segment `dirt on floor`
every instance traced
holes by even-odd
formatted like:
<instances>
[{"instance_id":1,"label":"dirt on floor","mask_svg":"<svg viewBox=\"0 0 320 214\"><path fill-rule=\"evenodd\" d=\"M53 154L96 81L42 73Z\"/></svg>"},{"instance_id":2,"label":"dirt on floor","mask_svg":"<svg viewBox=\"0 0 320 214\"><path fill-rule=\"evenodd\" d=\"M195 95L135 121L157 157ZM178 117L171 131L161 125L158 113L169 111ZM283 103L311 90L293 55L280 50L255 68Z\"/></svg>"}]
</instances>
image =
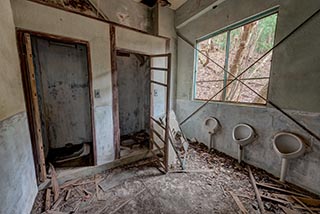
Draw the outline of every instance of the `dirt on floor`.
<instances>
[{"instance_id":1,"label":"dirt on floor","mask_svg":"<svg viewBox=\"0 0 320 214\"><path fill-rule=\"evenodd\" d=\"M47 199L47 213L105 213L110 214L119 213L160 213L166 214L183 213L260 213L254 189L251 182L246 164L238 164L236 160L216 151L208 152L208 148L202 144L192 143L189 148L187 159L186 170L182 171L177 165L166 174L161 173L155 166L155 161L145 160L120 168L113 169L104 173L95 175L89 178L70 181L60 186L59 198L53 203L53 193L51 193L50 204ZM316 196L290 184L283 184L262 170L250 166L258 187L259 191L262 196L263 205L266 213L320 213L320 202ZM46 199L46 189L39 192L33 208L32 213L45 213Z\"/></svg>"}]
</instances>

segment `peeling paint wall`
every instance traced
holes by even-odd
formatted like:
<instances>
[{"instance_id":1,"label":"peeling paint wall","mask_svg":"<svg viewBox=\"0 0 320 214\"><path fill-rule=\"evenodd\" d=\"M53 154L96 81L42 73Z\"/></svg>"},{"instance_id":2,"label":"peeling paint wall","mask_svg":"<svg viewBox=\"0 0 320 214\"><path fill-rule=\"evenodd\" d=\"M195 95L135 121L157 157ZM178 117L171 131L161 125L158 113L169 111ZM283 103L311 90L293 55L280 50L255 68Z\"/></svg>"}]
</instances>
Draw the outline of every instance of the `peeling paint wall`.
<instances>
[{"instance_id":1,"label":"peeling paint wall","mask_svg":"<svg viewBox=\"0 0 320 214\"><path fill-rule=\"evenodd\" d=\"M86 142L91 144L93 142L92 135L90 104L89 74L87 58L87 49L85 45L54 42L46 39L32 37L32 42L36 76L38 97L41 111L41 116L43 127L42 135L48 145L44 148L59 148L64 147L68 144L81 144Z\"/></svg>"},{"instance_id":2,"label":"peeling paint wall","mask_svg":"<svg viewBox=\"0 0 320 214\"><path fill-rule=\"evenodd\" d=\"M209 136L203 126L205 118L209 116L215 116L220 122L223 129L213 137L215 148L235 158L237 157L237 146L232 139L232 128L239 123L248 123L256 130L258 138L254 143L247 146L244 151L244 161L263 169L277 176L280 176L280 159L272 148L272 138L278 131L287 131L296 133L302 136L309 146L306 153L302 157L289 161L289 169L286 177L288 181L314 192L320 194L320 174L319 170L320 158L320 142L311 137L289 120L271 107L217 103L212 102L181 127L189 138L195 137L209 146ZM320 74L319 70L320 64L319 56L320 46L319 40L320 16L318 15L290 38L275 50L273 54L269 92L269 99L283 108L295 118L320 136L320 99L319 95L320 87ZM301 3L297 0L288 0L282 1L244 0L232 1L227 1L180 29L180 32L192 42L199 38L224 27L275 6L280 5L276 33L276 41L278 41L290 32L293 28L301 23L320 7L320 2L316 0ZM194 50L183 41L178 39L177 106L176 110L179 121L181 121L203 103L192 99L194 65ZM182 11L179 7L180 13L188 14L189 11Z\"/></svg>"},{"instance_id":3,"label":"peeling paint wall","mask_svg":"<svg viewBox=\"0 0 320 214\"><path fill-rule=\"evenodd\" d=\"M109 25L105 23L75 14L70 13L39 4L23 0L12 0L12 5L14 16L14 20L16 27L57 35L88 41L90 46L93 82L93 90L100 90L101 98L94 98L94 111L95 135L97 147L97 161L99 165L114 160L113 135L112 108L112 97L110 56L109 35Z\"/></svg>"},{"instance_id":4,"label":"peeling paint wall","mask_svg":"<svg viewBox=\"0 0 320 214\"><path fill-rule=\"evenodd\" d=\"M144 31L151 33L153 33L153 10L147 6L143 4L136 2L132 0L92 0L92 1L109 19L111 21L125 25L131 27Z\"/></svg>"},{"instance_id":5,"label":"peeling paint wall","mask_svg":"<svg viewBox=\"0 0 320 214\"><path fill-rule=\"evenodd\" d=\"M11 7L9 0L4 0L0 2L0 27L1 31L0 44L0 63L1 67L0 72L0 163L0 170L1 174L0 181L0 187L1 191L0 200L0 213L30 213L32 205L37 193L37 186L33 158L26 114L25 109L18 55L16 42L15 29Z\"/></svg>"},{"instance_id":6,"label":"peeling paint wall","mask_svg":"<svg viewBox=\"0 0 320 214\"><path fill-rule=\"evenodd\" d=\"M95 131L94 136L96 138L97 150L97 159L98 165L114 160L113 131L112 104L111 60L110 53L110 45L109 24L82 16L57 9L32 2L24 0L12 0L12 5L15 25L20 28L73 38L88 41L90 46L93 81L93 90L100 90L100 97L94 98L93 102ZM117 48L122 48L134 51L141 52L148 54L160 54L165 52L166 43L165 39L152 36L116 26L116 44Z\"/></svg>"}]
</instances>

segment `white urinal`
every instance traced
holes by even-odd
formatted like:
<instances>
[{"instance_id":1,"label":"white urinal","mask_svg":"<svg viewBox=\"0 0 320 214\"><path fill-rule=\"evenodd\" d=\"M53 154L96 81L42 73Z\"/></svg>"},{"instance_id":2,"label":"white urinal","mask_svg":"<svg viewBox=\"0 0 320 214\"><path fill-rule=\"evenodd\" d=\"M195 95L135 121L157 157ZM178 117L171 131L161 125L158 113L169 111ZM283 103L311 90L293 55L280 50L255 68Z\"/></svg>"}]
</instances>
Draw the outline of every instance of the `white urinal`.
<instances>
[{"instance_id":1,"label":"white urinal","mask_svg":"<svg viewBox=\"0 0 320 214\"><path fill-rule=\"evenodd\" d=\"M209 148L210 150L213 149L214 145L213 147L213 135L216 134L221 127L219 121L214 117L209 117L205 119L204 123L204 127L207 132L208 132L209 136Z\"/></svg>"},{"instance_id":2,"label":"white urinal","mask_svg":"<svg viewBox=\"0 0 320 214\"><path fill-rule=\"evenodd\" d=\"M280 181L285 181L285 177L287 169L288 159L292 159L297 158L302 155L303 155L305 150L305 146L301 138L294 134L287 132L279 132L274 136L273 143L273 147L278 156L281 158L281 168Z\"/></svg>"},{"instance_id":3,"label":"white urinal","mask_svg":"<svg viewBox=\"0 0 320 214\"><path fill-rule=\"evenodd\" d=\"M250 126L246 124L238 124L233 128L232 135L234 142L238 144L238 162L241 163L242 158L243 154L242 153L243 147L250 143L252 143L255 139L255 134L254 129Z\"/></svg>"}]
</instances>

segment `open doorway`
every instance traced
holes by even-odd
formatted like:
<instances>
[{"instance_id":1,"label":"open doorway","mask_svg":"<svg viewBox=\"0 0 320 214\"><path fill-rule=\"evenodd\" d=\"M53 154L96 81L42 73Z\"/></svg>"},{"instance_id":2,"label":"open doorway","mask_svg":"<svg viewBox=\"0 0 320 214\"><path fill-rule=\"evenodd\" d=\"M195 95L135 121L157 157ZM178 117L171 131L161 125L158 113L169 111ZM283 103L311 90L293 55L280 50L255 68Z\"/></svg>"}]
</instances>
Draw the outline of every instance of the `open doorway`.
<instances>
[{"instance_id":1,"label":"open doorway","mask_svg":"<svg viewBox=\"0 0 320 214\"><path fill-rule=\"evenodd\" d=\"M76 40L68 39L35 33L30 33L18 32L20 46L26 54L21 56L23 77L29 122L31 136L33 143L33 147L37 174L40 176L40 181L44 181L49 162L56 168L75 167L89 166L94 164L94 156L95 152L94 139L94 129L92 115L91 72L90 71L89 48L87 43Z\"/></svg>"},{"instance_id":2,"label":"open doorway","mask_svg":"<svg viewBox=\"0 0 320 214\"><path fill-rule=\"evenodd\" d=\"M126 52L118 50L116 55L118 82L119 110L120 145L120 157L131 155L143 151L148 150L149 146L150 107L150 60L148 56L130 52Z\"/></svg>"}]
</instances>

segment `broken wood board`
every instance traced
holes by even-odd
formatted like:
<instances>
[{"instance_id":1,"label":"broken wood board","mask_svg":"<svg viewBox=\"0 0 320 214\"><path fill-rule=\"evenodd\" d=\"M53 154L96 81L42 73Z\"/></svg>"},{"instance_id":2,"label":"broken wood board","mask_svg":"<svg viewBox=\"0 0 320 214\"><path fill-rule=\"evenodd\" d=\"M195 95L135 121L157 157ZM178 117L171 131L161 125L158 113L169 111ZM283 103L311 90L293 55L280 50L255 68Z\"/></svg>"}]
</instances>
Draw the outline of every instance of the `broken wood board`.
<instances>
[{"instance_id":1,"label":"broken wood board","mask_svg":"<svg viewBox=\"0 0 320 214\"><path fill-rule=\"evenodd\" d=\"M296 195L304 197L309 197L309 196L299 193L283 189L269 185L260 183L256 183L258 186L268 188L274 190L276 190L282 192L288 193L294 195Z\"/></svg>"},{"instance_id":2,"label":"broken wood board","mask_svg":"<svg viewBox=\"0 0 320 214\"><path fill-rule=\"evenodd\" d=\"M249 165L248 167L247 165L248 173L249 171L249 176L251 180L252 185L254 189L256 196L259 207L261 213L264 214L265 212L263 203L261 199L260 193L257 187L255 179L253 176L252 172Z\"/></svg>"},{"instance_id":3,"label":"broken wood board","mask_svg":"<svg viewBox=\"0 0 320 214\"><path fill-rule=\"evenodd\" d=\"M236 203L239 208L243 214L247 214L248 212L245 208L244 206L238 197L238 196L233 193L234 192L229 191L230 194Z\"/></svg>"},{"instance_id":4,"label":"broken wood board","mask_svg":"<svg viewBox=\"0 0 320 214\"><path fill-rule=\"evenodd\" d=\"M290 204L290 202L284 200L278 199L263 195L261 195L261 199L262 198L272 201L282 204L287 205L285 204Z\"/></svg>"},{"instance_id":5,"label":"broken wood board","mask_svg":"<svg viewBox=\"0 0 320 214\"><path fill-rule=\"evenodd\" d=\"M313 211L301 201L297 198L294 196L291 197L295 200L303 207L312 214L313 214Z\"/></svg>"},{"instance_id":6,"label":"broken wood board","mask_svg":"<svg viewBox=\"0 0 320 214\"><path fill-rule=\"evenodd\" d=\"M52 190L54 194L54 202L56 202L58 200L60 192L60 188L58 183L57 176L56 172L52 164L50 162L49 164L51 171L51 176Z\"/></svg>"},{"instance_id":7,"label":"broken wood board","mask_svg":"<svg viewBox=\"0 0 320 214\"><path fill-rule=\"evenodd\" d=\"M61 185L60 188L63 189L72 185L76 183L81 180L80 178L78 179L70 180Z\"/></svg>"},{"instance_id":8,"label":"broken wood board","mask_svg":"<svg viewBox=\"0 0 320 214\"><path fill-rule=\"evenodd\" d=\"M108 190L121 184L126 180L132 178L136 176L136 171L132 170L125 170L127 171L122 171L118 173L114 173L99 183L99 185L104 192L108 191Z\"/></svg>"},{"instance_id":9,"label":"broken wood board","mask_svg":"<svg viewBox=\"0 0 320 214\"><path fill-rule=\"evenodd\" d=\"M51 190L49 187L46 191L45 204L45 209L46 211L50 209L51 205Z\"/></svg>"},{"instance_id":10,"label":"broken wood board","mask_svg":"<svg viewBox=\"0 0 320 214\"><path fill-rule=\"evenodd\" d=\"M309 206L318 207L320 207L320 200L318 199L309 198L301 197L296 196L296 198L305 204Z\"/></svg>"},{"instance_id":11,"label":"broken wood board","mask_svg":"<svg viewBox=\"0 0 320 214\"><path fill-rule=\"evenodd\" d=\"M301 213L296 210L293 210L288 208L281 205L278 206L286 213L284 214L299 214Z\"/></svg>"}]
</instances>

